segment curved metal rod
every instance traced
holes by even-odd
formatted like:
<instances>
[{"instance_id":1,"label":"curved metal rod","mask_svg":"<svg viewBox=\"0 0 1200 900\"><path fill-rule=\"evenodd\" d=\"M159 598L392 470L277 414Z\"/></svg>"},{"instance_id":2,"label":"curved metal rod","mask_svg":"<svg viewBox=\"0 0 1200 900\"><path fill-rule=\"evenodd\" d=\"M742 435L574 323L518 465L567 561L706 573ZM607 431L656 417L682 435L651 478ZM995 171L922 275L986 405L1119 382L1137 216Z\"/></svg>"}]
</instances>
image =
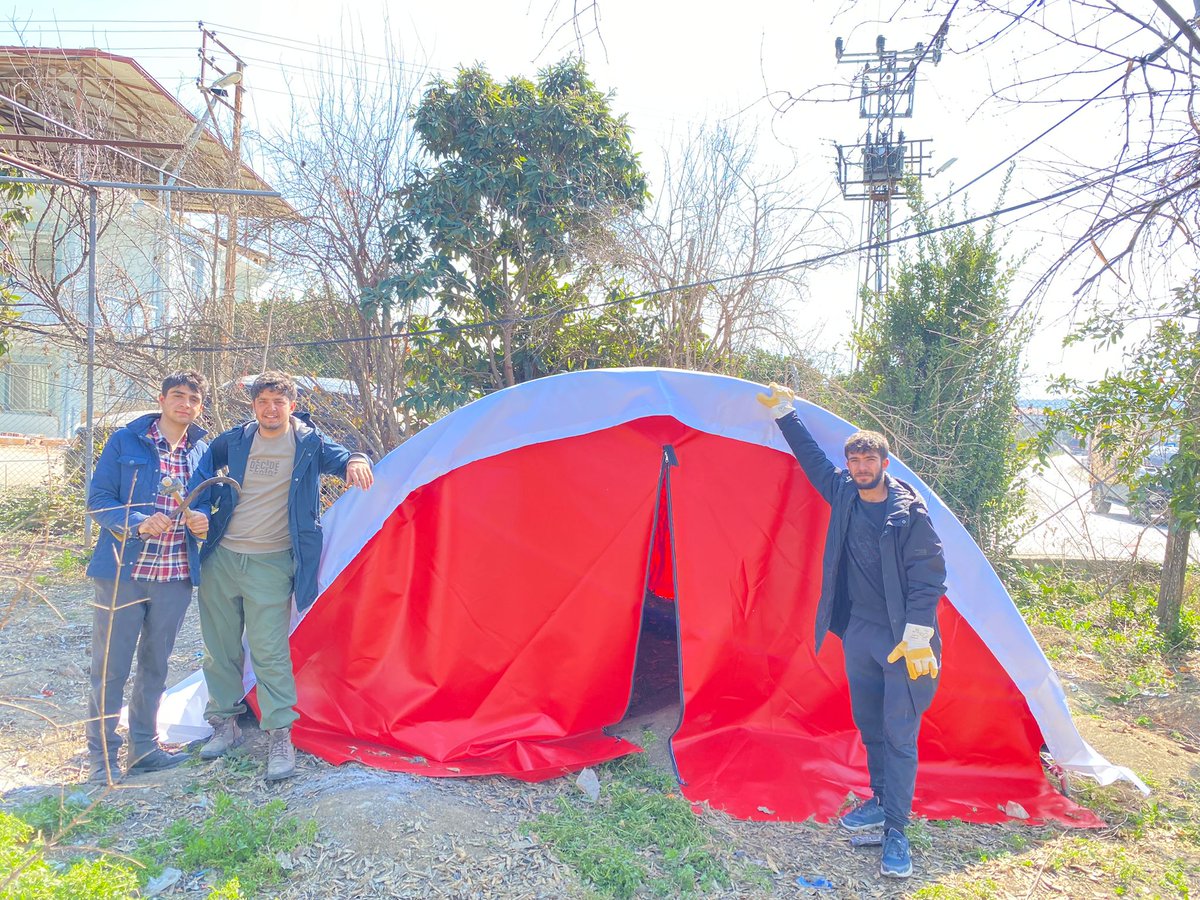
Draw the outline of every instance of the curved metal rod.
<instances>
[{"instance_id":1,"label":"curved metal rod","mask_svg":"<svg viewBox=\"0 0 1200 900\"><path fill-rule=\"evenodd\" d=\"M220 484L227 484L232 487L235 493L240 495L241 486L233 477L219 475L207 479L201 482L193 488L181 502L177 516L181 517L183 513L189 509L191 505L199 495L210 487Z\"/></svg>"}]
</instances>

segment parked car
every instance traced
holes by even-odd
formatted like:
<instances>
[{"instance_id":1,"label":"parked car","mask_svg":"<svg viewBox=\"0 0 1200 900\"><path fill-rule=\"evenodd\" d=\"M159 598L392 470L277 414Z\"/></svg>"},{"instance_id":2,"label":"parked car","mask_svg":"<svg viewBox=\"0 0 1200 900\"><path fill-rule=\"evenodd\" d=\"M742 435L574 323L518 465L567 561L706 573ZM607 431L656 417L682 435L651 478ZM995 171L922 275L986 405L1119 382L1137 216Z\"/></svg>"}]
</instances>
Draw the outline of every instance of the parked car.
<instances>
[{"instance_id":1,"label":"parked car","mask_svg":"<svg viewBox=\"0 0 1200 900\"><path fill-rule=\"evenodd\" d=\"M1118 480L1110 459L1093 450L1090 459L1091 504L1094 510L1102 514L1110 512L1113 502L1125 506L1134 521L1142 523L1158 523L1165 518L1169 502L1169 494L1158 478L1169 461L1178 451L1178 443L1168 441L1154 445L1140 465L1134 477L1126 481Z\"/></svg>"}]
</instances>

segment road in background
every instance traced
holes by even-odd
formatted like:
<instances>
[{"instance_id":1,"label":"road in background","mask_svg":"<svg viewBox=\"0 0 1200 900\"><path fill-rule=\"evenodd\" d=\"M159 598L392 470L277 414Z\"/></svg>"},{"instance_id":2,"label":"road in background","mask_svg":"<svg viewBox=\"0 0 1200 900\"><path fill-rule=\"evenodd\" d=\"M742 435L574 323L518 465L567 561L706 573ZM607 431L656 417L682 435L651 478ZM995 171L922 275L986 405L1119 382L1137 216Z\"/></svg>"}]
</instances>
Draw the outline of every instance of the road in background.
<instances>
[{"instance_id":1,"label":"road in background","mask_svg":"<svg viewBox=\"0 0 1200 900\"><path fill-rule=\"evenodd\" d=\"M0 437L0 491L4 488L44 484L55 478L61 478L63 471L63 447L61 441L45 443L32 443L23 437L19 439Z\"/></svg>"},{"instance_id":2,"label":"road in background","mask_svg":"<svg viewBox=\"0 0 1200 900\"><path fill-rule=\"evenodd\" d=\"M1114 503L1108 514L1097 513L1091 507L1086 454L1077 456L1064 453L1052 456L1045 471L1037 472L1031 467L1024 475L1027 489L1026 507L1028 522L1018 529L1019 536L1012 554L1020 558L1053 558L1097 560L1139 560L1155 563L1162 563L1166 541L1166 526L1133 522L1126 507ZM1193 536L1188 553L1193 564L1200 564L1200 541Z\"/></svg>"}]
</instances>

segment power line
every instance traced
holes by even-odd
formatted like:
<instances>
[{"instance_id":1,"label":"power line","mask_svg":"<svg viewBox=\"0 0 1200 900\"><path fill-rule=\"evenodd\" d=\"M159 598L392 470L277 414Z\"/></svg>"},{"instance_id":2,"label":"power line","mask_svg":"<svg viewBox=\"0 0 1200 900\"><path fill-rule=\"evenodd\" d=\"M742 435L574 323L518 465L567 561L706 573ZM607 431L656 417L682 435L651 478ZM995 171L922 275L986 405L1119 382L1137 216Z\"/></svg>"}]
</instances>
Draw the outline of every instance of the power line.
<instances>
[{"instance_id":1,"label":"power line","mask_svg":"<svg viewBox=\"0 0 1200 900\"><path fill-rule=\"evenodd\" d=\"M386 68L393 67L410 70L415 74L423 74L430 71L448 72L447 68L430 65L411 64L392 57L380 56L362 51L344 48L335 48L316 43L253 31L216 23L209 23L215 27L233 33L245 40L328 58L344 60L349 58Z\"/></svg>"},{"instance_id":2,"label":"power line","mask_svg":"<svg viewBox=\"0 0 1200 900\"><path fill-rule=\"evenodd\" d=\"M1078 106L1013 152L966 183L929 205L928 209L933 209L967 189L1012 160L1027 149L1043 139L1074 116L1100 98L1115 86L1128 79L1128 71L1123 73L1091 97L1081 102ZM1172 40L1166 41L1150 54L1135 60L1143 66L1158 59L1183 34L1179 31Z\"/></svg>"},{"instance_id":3,"label":"power line","mask_svg":"<svg viewBox=\"0 0 1200 900\"><path fill-rule=\"evenodd\" d=\"M338 60L353 59L379 67L407 69L418 75L428 71L449 72L447 68L421 64L412 64L390 57L342 47L337 47L256 31L222 23L208 22L209 26L247 41L314 56ZM116 24L150 24L157 21L166 24L192 24L191 29L169 28L120 28L122 34L150 35L155 34L185 34L194 32L196 20L91 20L27 20L22 24L91 24L95 25ZM95 28L55 28L35 28L40 33L93 35L104 30ZM129 49L154 49L194 51L194 47L134 48ZM267 59L267 63L278 63Z\"/></svg>"},{"instance_id":4,"label":"power line","mask_svg":"<svg viewBox=\"0 0 1200 900\"><path fill-rule=\"evenodd\" d=\"M593 311L702 287L710 287L730 282L772 276L832 261L841 257L859 253L868 246L859 245L775 266L660 288L633 295L600 302L555 309L527 316L493 319L480 322L385 334L307 341L281 342L215 346L197 345L170 345L147 341L113 341L117 345L127 344L138 349L179 353L241 352L268 349L292 349L357 344L476 331L501 325L527 324L581 312ZM1114 172L1075 184L1050 194L957 221L943 224L887 240L889 245L901 244L1052 202L1134 172L1172 160L1168 159L1149 158Z\"/></svg>"},{"instance_id":5,"label":"power line","mask_svg":"<svg viewBox=\"0 0 1200 900\"><path fill-rule=\"evenodd\" d=\"M990 174L1014 159L1023 152L1046 137L1052 132L1099 98L1122 80L1125 76L1121 76L1103 88L1092 97L1084 101L1060 119L1001 160L976 176L969 181L951 191L943 197L930 204L928 208L932 209L946 202L969 188Z\"/></svg>"},{"instance_id":6,"label":"power line","mask_svg":"<svg viewBox=\"0 0 1200 900\"><path fill-rule=\"evenodd\" d=\"M19 24L25 26L33 24L56 25L60 23L71 24L183 24L195 25L195 19L146 19L142 18L136 19L98 19L94 18L76 19L45 18L40 19L31 18L18 20Z\"/></svg>"}]
</instances>

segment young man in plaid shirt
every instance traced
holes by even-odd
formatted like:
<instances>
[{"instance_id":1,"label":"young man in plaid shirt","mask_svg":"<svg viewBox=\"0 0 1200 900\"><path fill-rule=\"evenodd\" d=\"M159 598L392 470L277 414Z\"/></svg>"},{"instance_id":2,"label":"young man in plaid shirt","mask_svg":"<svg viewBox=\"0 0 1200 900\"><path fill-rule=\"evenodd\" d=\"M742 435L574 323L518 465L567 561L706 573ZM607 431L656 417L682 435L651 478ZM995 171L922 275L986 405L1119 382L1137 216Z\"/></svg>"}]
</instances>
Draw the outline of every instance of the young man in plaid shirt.
<instances>
[{"instance_id":1,"label":"young man in plaid shirt","mask_svg":"<svg viewBox=\"0 0 1200 900\"><path fill-rule=\"evenodd\" d=\"M168 769L186 760L186 754L165 752L157 743L157 714L167 675L169 658L199 574L197 533L202 535L208 524L203 517L178 519L178 498L161 487L165 478L186 485L207 447L204 430L196 425L208 389L204 376L192 370L171 374L162 382L158 414L143 415L112 434L98 459L88 494L88 512L102 528L88 572L96 586L91 663L91 693L87 734L90 782L112 784L121 779L116 757L122 742L115 729L135 651L139 660L129 703L129 749L126 771L130 774Z\"/></svg>"}]
</instances>

